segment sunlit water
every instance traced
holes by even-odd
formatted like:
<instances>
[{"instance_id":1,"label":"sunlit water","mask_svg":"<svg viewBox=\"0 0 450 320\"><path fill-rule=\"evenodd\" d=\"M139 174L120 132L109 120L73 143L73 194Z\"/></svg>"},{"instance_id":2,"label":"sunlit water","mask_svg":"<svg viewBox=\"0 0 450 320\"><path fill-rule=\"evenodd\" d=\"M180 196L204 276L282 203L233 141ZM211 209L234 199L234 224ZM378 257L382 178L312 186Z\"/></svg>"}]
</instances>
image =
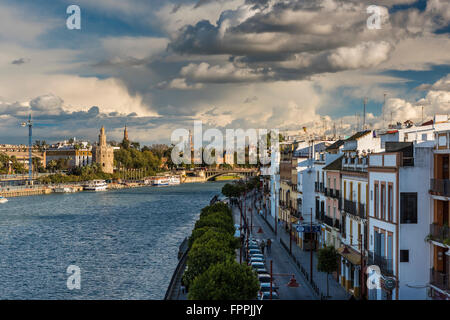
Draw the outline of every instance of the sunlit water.
<instances>
[{"instance_id":1,"label":"sunlit water","mask_svg":"<svg viewBox=\"0 0 450 320\"><path fill-rule=\"evenodd\" d=\"M184 184L179 186L142 188L93 193L59 194L41 196L10 198L8 203L0 205L0 299L162 299L178 261L177 256L179 245L186 236L190 235L193 226L198 217L200 209L205 206L214 195L219 193L224 183L207 183L203 184ZM81 290L69 290L67 286L68 275L66 271L69 265L75 265L81 268Z\"/></svg>"}]
</instances>

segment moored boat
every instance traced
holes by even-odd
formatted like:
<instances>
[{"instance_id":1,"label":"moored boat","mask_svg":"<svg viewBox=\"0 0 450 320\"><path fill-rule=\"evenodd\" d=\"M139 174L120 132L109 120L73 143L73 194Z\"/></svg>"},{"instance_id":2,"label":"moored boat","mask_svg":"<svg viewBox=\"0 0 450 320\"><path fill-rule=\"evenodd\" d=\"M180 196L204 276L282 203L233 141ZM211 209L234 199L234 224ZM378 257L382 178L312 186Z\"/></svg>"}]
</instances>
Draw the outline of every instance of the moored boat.
<instances>
[{"instance_id":1,"label":"moored boat","mask_svg":"<svg viewBox=\"0 0 450 320\"><path fill-rule=\"evenodd\" d=\"M0 197L0 204L3 203L9 202L8 201L5 197L1 196Z\"/></svg>"},{"instance_id":2,"label":"moored boat","mask_svg":"<svg viewBox=\"0 0 450 320\"><path fill-rule=\"evenodd\" d=\"M83 186L83 189L86 191L106 191L107 189L107 185L105 181L106 180L94 180Z\"/></svg>"}]
</instances>

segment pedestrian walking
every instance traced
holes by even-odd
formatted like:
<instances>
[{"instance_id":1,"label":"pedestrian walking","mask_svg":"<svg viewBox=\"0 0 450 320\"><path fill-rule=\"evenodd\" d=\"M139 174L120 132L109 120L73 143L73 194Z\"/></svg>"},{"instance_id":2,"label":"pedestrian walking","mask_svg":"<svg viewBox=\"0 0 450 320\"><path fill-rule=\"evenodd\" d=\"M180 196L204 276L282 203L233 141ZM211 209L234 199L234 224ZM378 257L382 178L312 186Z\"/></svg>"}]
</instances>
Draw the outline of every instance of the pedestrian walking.
<instances>
[{"instance_id":1,"label":"pedestrian walking","mask_svg":"<svg viewBox=\"0 0 450 320\"><path fill-rule=\"evenodd\" d=\"M264 240L262 240L260 245L262 254L264 255L265 245L265 244Z\"/></svg>"},{"instance_id":2,"label":"pedestrian walking","mask_svg":"<svg viewBox=\"0 0 450 320\"><path fill-rule=\"evenodd\" d=\"M271 239L269 239L271 238L267 239L267 252L268 254L271 253Z\"/></svg>"},{"instance_id":3,"label":"pedestrian walking","mask_svg":"<svg viewBox=\"0 0 450 320\"><path fill-rule=\"evenodd\" d=\"M181 293L184 295L186 292L186 288L184 284L184 282L185 281L181 280Z\"/></svg>"}]
</instances>

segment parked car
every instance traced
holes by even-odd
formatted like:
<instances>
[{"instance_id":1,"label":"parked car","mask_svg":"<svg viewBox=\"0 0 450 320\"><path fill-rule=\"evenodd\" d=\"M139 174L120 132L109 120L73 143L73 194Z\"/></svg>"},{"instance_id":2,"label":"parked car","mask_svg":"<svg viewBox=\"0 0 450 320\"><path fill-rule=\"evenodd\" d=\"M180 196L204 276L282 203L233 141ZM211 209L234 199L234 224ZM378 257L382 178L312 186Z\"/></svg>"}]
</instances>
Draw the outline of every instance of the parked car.
<instances>
[{"instance_id":1,"label":"parked car","mask_svg":"<svg viewBox=\"0 0 450 320\"><path fill-rule=\"evenodd\" d=\"M271 278L270 274L259 274L258 277L259 282L262 283L267 282L265 283L270 283L271 279ZM273 282L273 277L272 280Z\"/></svg>"},{"instance_id":2,"label":"parked car","mask_svg":"<svg viewBox=\"0 0 450 320\"><path fill-rule=\"evenodd\" d=\"M266 268L258 268L257 270L256 268L256 272L259 276L259 274L267 274L267 272Z\"/></svg>"},{"instance_id":3,"label":"parked car","mask_svg":"<svg viewBox=\"0 0 450 320\"><path fill-rule=\"evenodd\" d=\"M264 282L260 284L260 291L265 292L270 292L270 282ZM278 291L279 287L277 286L272 282L272 289L273 293L274 291Z\"/></svg>"},{"instance_id":4,"label":"parked car","mask_svg":"<svg viewBox=\"0 0 450 320\"><path fill-rule=\"evenodd\" d=\"M262 254L261 250L257 249L250 249L249 252L250 255L255 254Z\"/></svg>"},{"instance_id":5,"label":"parked car","mask_svg":"<svg viewBox=\"0 0 450 320\"><path fill-rule=\"evenodd\" d=\"M264 258L258 257L253 257L253 255L250 259L250 262L264 262L262 263L266 262L264 260Z\"/></svg>"},{"instance_id":6,"label":"parked car","mask_svg":"<svg viewBox=\"0 0 450 320\"><path fill-rule=\"evenodd\" d=\"M270 292L260 292L260 294L259 299L261 300L280 300L278 293L274 292L272 292L272 299L271 299L270 294Z\"/></svg>"},{"instance_id":7,"label":"parked car","mask_svg":"<svg viewBox=\"0 0 450 320\"><path fill-rule=\"evenodd\" d=\"M261 262L253 262L249 264L251 265L251 267L255 269L265 268L265 264Z\"/></svg>"},{"instance_id":8,"label":"parked car","mask_svg":"<svg viewBox=\"0 0 450 320\"><path fill-rule=\"evenodd\" d=\"M252 257L259 257L265 259L264 255L259 253L256 253L254 254L249 255Z\"/></svg>"}]
</instances>

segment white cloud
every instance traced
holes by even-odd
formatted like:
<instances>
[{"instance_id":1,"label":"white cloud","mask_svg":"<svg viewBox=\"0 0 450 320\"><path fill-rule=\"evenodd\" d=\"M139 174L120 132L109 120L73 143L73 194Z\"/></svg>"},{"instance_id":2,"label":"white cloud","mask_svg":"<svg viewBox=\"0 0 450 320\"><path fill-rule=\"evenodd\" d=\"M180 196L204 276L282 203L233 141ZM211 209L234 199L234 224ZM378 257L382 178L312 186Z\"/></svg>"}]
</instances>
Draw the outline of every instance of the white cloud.
<instances>
[{"instance_id":1,"label":"white cloud","mask_svg":"<svg viewBox=\"0 0 450 320\"><path fill-rule=\"evenodd\" d=\"M382 41L377 43L373 42L368 42L359 44L355 47L344 47L338 49L328 57L328 59L332 66L343 69L352 69L373 67L388 59L389 53L392 48L392 46L387 42Z\"/></svg>"}]
</instances>

